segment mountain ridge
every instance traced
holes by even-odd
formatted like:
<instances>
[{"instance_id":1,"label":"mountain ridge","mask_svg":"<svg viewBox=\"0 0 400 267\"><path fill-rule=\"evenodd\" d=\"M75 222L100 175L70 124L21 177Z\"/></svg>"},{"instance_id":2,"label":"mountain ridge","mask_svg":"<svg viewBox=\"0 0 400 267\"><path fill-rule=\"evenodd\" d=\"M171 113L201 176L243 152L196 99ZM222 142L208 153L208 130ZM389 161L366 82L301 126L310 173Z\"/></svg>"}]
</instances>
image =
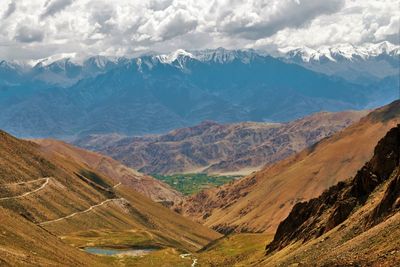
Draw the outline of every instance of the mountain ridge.
<instances>
[{"instance_id":1,"label":"mountain ridge","mask_svg":"<svg viewBox=\"0 0 400 267\"><path fill-rule=\"evenodd\" d=\"M311 145L317 141L328 136L357 121L367 113L363 111L348 111L346 112L332 113L324 112L315 114L295 121L282 124L262 123L255 123L251 122L222 125L211 121L205 121L193 127L176 129L165 134L136 137L124 137L112 135L98 135L88 136L74 141L74 143L85 148L101 152L121 161L130 166L150 174L168 174L196 172L205 172L217 174L226 173L237 173L244 174L243 169L254 170L260 169L264 165L280 160Z\"/></svg>"}]
</instances>

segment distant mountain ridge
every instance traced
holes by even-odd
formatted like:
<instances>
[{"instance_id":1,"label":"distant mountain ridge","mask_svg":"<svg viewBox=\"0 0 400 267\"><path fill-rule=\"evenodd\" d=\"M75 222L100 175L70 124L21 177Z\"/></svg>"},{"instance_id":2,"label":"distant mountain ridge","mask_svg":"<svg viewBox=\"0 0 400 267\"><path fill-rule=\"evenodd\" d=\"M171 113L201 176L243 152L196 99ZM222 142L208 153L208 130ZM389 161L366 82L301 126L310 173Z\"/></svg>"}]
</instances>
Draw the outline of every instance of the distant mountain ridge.
<instances>
[{"instance_id":1,"label":"distant mountain ridge","mask_svg":"<svg viewBox=\"0 0 400 267\"><path fill-rule=\"evenodd\" d=\"M341 44L330 47L325 46L317 49L313 49L308 47L290 47L279 50L281 58L290 62L303 66L309 69L330 75L335 75L353 82L362 83L366 83L391 76L398 76L400 69L399 63L400 51L400 46L385 41L377 44L365 44L362 46L354 46L350 44Z\"/></svg>"},{"instance_id":2,"label":"distant mountain ridge","mask_svg":"<svg viewBox=\"0 0 400 267\"><path fill-rule=\"evenodd\" d=\"M167 133L158 135L147 135L140 137L127 137L111 135L91 135L75 140L75 144L110 156L132 167L149 174L169 174L195 172L247 174L264 166L284 158L301 150L357 121L368 112L365 111L349 111L336 113L321 112L298 120L283 124L271 123L246 123L220 124L210 121L206 121L193 127L177 129Z\"/></svg>"},{"instance_id":3,"label":"distant mountain ridge","mask_svg":"<svg viewBox=\"0 0 400 267\"><path fill-rule=\"evenodd\" d=\"M0 67L0 127L13 134L25 137L54 137L68 139L78 136L97 133L115 133L129 135L140 135L150 133L158 133L182 127L195 125L207 119L223 123L248 121L271 122L281 122L293 120L320 111L338 111L370 108L385 104L397 98L399 79L390 72L380 68L386 78L368 79L358 82L324 74L322 70L311 70L306 66L301 66L285 59L272 57L254 50L228 50L219 48L214 50L195 51L191 52L180 50L167 55L147 55L136 58L110 58L99 56L86 59L55 57L37 62L32 66L16 62L1 62ZM400 56L393 54L394 60Z\"/></svg>"}]
</instances>

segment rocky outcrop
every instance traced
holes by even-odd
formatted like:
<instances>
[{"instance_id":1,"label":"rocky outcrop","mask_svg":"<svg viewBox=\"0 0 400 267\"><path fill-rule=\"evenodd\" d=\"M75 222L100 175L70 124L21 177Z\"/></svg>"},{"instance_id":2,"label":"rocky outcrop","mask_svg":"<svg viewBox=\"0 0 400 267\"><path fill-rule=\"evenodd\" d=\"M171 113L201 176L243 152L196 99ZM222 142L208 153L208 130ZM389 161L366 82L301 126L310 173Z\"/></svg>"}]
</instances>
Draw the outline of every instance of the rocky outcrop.
<instances>
[{"instance_id":1,"label":"rocky outcrop","mask_svg":"<svg viewBox=\"0 0 400 267\"><path fill-rule=\"evenodd\" d=\"M325 191L320 197L312 199L307 202L302 202L295 205L287 218L283 221L279 225L273 241L266 247L267 253L282 249L284 247L296 241L305 241L316 238L331 230L343 222L360 207L364 205L373 192L381 185L387 182L389 183L383 197L380 202L360 224L365 229L374 225L384 217L399 209L400 205L400 185L399 181L400 151L400 124L389 131L384 138L380 140L375 149L372 159L363 166L352 179L339 183Z\"/></svg>"}]
</instances>

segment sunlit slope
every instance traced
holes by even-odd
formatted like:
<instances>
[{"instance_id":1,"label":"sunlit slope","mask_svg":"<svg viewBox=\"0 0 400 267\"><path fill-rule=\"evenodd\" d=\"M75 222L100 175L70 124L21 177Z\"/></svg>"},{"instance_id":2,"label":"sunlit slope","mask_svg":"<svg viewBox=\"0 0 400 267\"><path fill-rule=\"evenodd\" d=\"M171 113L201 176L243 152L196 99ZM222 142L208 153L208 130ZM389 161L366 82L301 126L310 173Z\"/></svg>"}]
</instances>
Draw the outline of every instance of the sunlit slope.
<instances>
[{"instance_id":1,"label":"sunlit slope","mask_svg":"<svg viewBox=\"0 0 400 267\"><path fill-rule=\"evenodd\" d=\"M400 157L400 124L387 133L384 138L380 140L375 149L373 157L358 171L354 178L339 183L331 187L318 197L306 202L298 203L292 210L287 218L281 222L273 240L267 247L266 256L256 266L289 266L293 265L302 266L397 266L400 261Z\"/></svg>"},{"instance_id":2,"label":"sunlit slope","mask_svg":"<svg viewBox=\"0 0 400 267\"><path fill-rule=\"evenodd\" d=\"M312 147L296 155L272 165L254 174L220 188L206 191L193 196L187 201L182 210L188 216L194 217L208 225L223 232L235 231L244 231L273 233L279 224L288 214L292 208L297 202L307 200L321 194L324 190L338 182L354 175L359 168L371 157L376 144L385 134L391 128L400 122L400 100L374 111L359 122L332 136L321 141Z\"/></svg>"},{"instance_id":3,"label":"sunlit slope","mask_svg":"<svg viewBox=\"0 0 400 267\"><path fill-rule=\"evenodd\" d=\"M61 141L50 139L33 140L40 145L44 152L50 155L50 156L54 154L67 159L71 159L78 163L83 163L90 168L103 175L113 180L117 183L121 183L148 197L157 202L162 202L166 204L171 203L179 203L182 199L182 195L166 184L150 176L141 173L131 168L130 168L111 158L94 152L75 147Z\"/></svg>"},{"instance_id":4,"label":"sunlit slope","mask_svg":"<svg viewBox=\"0 0 400 267\"><path fill-rule=\"evenodd\" d=\"M30 224L43 229L54 236L68 236L80 232L97 230L114 232L133 231L145 232L162 246L173 247L183 250L194 251L220 236L203 226L180 216L158 203L154 202L141 194L97 173L82 163L79 164L74 160L54 155L50 158L43 153L39 145L31 142L19 140L1 131L0 138L0 207L18 214L10 221L20 219L24 217ZM28 239L21 237L19 246L23 251L27 246ZM45 246L39 238L37 246ZM6 243L2 249L9 249ZM15 233L11 232L10 234L19 234L18 228Z\"/></svg>"},{"instance_id":5,"label":"sunlit slope","mask_svg":"<svg viewBox=\"0 0 400 267\"><path fill-rule=\"evenodd\" d=\"M76 249L68 245L61 240L45 230L17 214L6 209L0 208L0 266L82 266L87 265L105 266L99 261L98 257L92 256Z\"/></svg>"}]
</instances>

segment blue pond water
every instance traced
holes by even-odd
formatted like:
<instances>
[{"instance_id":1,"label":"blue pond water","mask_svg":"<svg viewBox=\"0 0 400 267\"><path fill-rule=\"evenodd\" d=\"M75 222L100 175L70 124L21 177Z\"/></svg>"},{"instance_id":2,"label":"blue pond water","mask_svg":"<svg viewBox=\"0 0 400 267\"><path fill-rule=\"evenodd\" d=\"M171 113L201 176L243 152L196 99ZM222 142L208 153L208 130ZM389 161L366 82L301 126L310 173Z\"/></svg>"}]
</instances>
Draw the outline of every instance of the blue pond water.
<instances>
[{"instance_id":1,"label":"blue pond water","mask_svg":"<svg viewBox=\"0 0 400 267\"><path fill-rule=\"evenodd\" d=\"M115 256L140 256L148 254L156 250L157 249L149 248L140 248L142 249L130 248L123 249L117 248L109 248L91 247L87 247L83 249L89 253L98 255Z\"/></svg>"}]
</instances>

